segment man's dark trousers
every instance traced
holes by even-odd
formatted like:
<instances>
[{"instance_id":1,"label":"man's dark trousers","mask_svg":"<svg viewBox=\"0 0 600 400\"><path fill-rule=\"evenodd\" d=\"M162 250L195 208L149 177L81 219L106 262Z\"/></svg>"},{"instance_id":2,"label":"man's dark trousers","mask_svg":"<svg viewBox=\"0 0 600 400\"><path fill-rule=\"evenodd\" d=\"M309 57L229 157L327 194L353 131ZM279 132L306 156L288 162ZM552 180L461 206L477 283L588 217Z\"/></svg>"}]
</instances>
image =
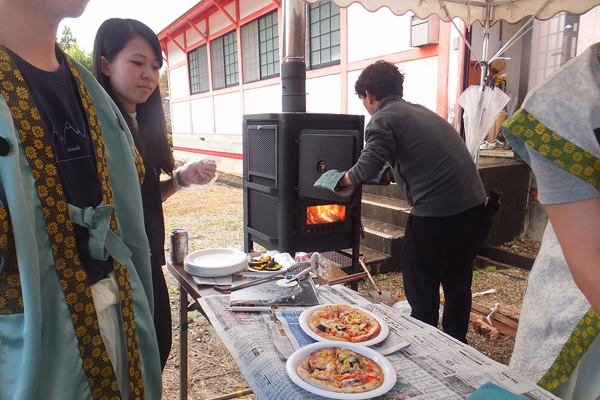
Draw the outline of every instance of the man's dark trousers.
<instances>
[{"instance_id":1,"label":"man's dark trousers","mask_svg":"<svg viewBox=\"0 0 600 400\"><path fill-rule=\"evenodd\" d=\"M461 213L445 217L420 217L409 214L402 250L402 267L405 293L412 309L411 316L436 327L439 319L439 308L440 300L439 287L442 283L445 299L442 323L443 331L465 343L471 307L472 264L487 235L487 229L483 229L484 221L484 205L482 204Z\"/></svg>"}]
</instances>

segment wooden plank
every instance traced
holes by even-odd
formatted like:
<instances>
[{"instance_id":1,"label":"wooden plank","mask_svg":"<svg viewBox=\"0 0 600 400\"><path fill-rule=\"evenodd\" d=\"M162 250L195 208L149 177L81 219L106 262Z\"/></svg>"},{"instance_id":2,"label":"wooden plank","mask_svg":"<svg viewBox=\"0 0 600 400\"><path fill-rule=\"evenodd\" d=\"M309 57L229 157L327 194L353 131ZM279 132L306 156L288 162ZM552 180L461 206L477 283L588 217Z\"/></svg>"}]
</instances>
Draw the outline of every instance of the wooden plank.
<instances>
[{"instance_id":1,"label":"wooden plank","mask_svg":"<svg viewBox=\"0 0 600 400\"><path fill-rule=\"evenodd\" d=\"M513 316L515 315L511 312L508 316L504 314L505 309L500 305L496 311L490 319L495 320L508 326L516 330L518 327L518 316L516 320ZM472 303L472 310L486 317L487 317L493 308L493 305L491 308L486 305L483 305L479 303Z\"/></svg>"}]
</instances>

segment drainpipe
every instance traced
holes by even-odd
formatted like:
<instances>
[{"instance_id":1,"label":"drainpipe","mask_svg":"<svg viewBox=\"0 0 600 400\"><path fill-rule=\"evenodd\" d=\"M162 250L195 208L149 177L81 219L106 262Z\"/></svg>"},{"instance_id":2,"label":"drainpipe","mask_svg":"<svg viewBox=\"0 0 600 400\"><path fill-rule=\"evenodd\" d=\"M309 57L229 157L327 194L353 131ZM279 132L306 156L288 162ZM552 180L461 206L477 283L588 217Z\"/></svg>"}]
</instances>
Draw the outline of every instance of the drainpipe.
<instances>
[{"instance_id":1,"label":"drainpipe","mask_svg":"<svg viewBox=\"0 0 600 400\"><path fill-rule=\"evenodd\" d=\"M306 8L304 0L282 0L283 26L283 54L281 62L282 104L282 112L306 112L306 64L305 62Z\"/></svg>"}]
</instances>

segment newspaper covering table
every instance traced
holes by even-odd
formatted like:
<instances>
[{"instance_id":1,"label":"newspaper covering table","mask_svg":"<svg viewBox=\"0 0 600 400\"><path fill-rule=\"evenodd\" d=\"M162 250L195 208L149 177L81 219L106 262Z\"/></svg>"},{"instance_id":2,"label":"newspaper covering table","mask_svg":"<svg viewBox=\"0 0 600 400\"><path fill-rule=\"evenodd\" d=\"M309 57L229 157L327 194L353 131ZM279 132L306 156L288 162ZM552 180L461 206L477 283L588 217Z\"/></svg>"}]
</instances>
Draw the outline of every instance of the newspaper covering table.
<instances>
[{"instance_id":1,"label":"newspaper covering table","mask_svg":"<svg viewBox=\"0 0 600 400\"><path fill-rule=\"evenodd\" d=\"M390 335L380 346L372 348L386 356L398 374L396 385L386 394L375 399L465 399L478 388L488 381L529 399L558 399L504 365L496 362L435 328L412 318L407 314L382 304L374 303L344 286L337 285L332 287L324 286L318 289L322 303L343 303L361 307L384 318L390 329ZM315 341L302 331L298 323L298 317L303 309L287 309L264 313L254 312L229 312L229 295L204 297L199 300L210 321L230 352L251 388L260 400L302 399L307 400L324 399L299 387L290 380L285 369L286 359L292 352Z\"/></svg>"}]
</instances>

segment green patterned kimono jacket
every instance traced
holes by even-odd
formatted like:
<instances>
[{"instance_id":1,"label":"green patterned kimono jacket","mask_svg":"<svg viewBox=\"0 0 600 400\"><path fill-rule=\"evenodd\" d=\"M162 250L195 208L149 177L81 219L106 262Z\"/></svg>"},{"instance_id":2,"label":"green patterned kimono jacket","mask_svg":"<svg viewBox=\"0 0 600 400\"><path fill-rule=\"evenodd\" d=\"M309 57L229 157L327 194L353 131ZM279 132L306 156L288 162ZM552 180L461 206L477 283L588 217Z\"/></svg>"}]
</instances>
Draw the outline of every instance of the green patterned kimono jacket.
<instances>
[{"instance_id":1,"label":"green patterned kimono jacket","mask_svg":"<svg viewBox=\"0 0 600 400\"><path fill-rule=\"evenodd\" d=\"M120 292L123 326L127 340L129 384L132 399L161 399L161 373L158 350L152 316L153 304L149 247L144 228L140 184L143 173L131 135L116 106L88 71L72 60L67 60L78 85L82 101L87 113L104 200L97 208L74 209L66 203L50 144L42 127L39 113L19 71L0 45L0 137L10 145L9 153L0 157L0 399L38 400L67 399L121 399L121 391L101 336L88 282L77 253L72 220L86 225L99 250L112 255Z\"/></svg>"}]
</instances>

